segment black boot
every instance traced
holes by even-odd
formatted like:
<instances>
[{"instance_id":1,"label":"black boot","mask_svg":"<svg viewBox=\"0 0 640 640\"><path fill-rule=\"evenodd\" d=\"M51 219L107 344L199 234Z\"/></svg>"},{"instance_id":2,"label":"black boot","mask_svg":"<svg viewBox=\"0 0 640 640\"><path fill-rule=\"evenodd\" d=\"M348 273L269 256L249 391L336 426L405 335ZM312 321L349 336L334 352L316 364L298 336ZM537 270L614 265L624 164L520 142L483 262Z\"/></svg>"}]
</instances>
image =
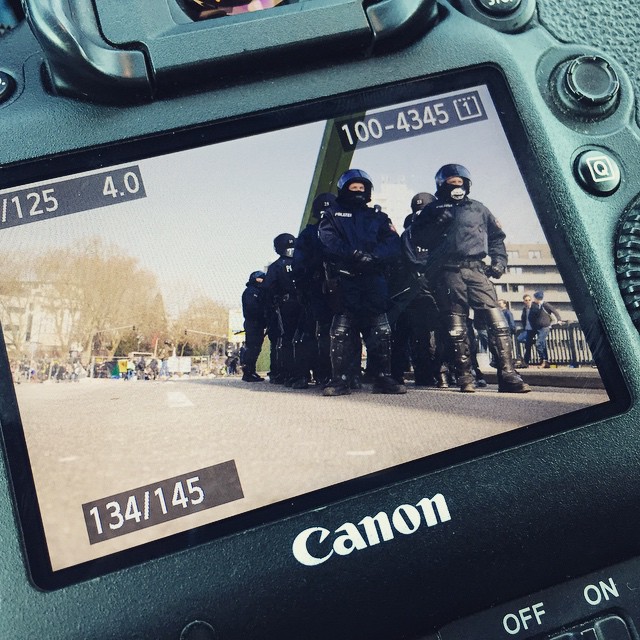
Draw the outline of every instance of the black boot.
<instances>
[{"instance_id":1,"label":"black boot","mask_svg":"<svg viewBox=\"0 0 640 640\"><path fill-rule=\"evenodd\" d=\"M467 331L466 316L459 314L452 314L449 318L450 326L450 333L453 345L455 360L455 371L457 382L461 392L466 393L475 393L475 388L474 379L472 371L472 367L471 354L468 340Z\"/></svg>"},{"instance_id":2,"label":"black boot","mask_svg":"<svg viewBox=\"0 0 640 640\"><path fill-rule=\"evenodd\" d=\"M437 378L437 387L444 389L449 388L449 378L448 371L444 370L439 372Z\"/></svg>"},{"instance_id":3,"label":"black boot","mask_svg":"<svg viewBox=\"0 0 640 640\"><path fill-rule=\"evenodd\" d=\"M331 360L333 376L329 382L323 389L323 395L328 397L346 395L351 394L349 369L352 363L352 358L353 351L351 341L351 318L345 314L339 314L334 317L331 327L330 335L331 337Z\"/></svg>"},{"instance_id":4,"label":"black boot","mask_svg":"<svg viewBox=\"0 0 640 640\"><path fill-rule=\"evenodd\" d=\"M482 372L478 367L473 367L473 371L475 379L475 386L478 388L487 388L487 382Z\"/></svg>"},{"instance_id":5,"label":"black boot","mask_svg":"<svg viewBox=\"0 0 640 640\"><path fill-rule=\"evenodd\" d=\"M407 389L404 383L400 383L389 375L380 375L375 380L373 384L372 393L377 394L403 394L407 393Z\"/></svg>"},{"instance_id":6,"label":"black boot","mask_svg":"<svg viewBox=\"0 0 640 640\"><path fill-rule=\"evenodd\" d=\"M242 381L249 382L255 382L264 381L264 378L258 375L254 369L250 367L243 367L243 372Z\"/></svg>"},{"instance_id":7,"label":"black boot","mask_svg":"<svg viewBox=\"0 0 640 640\"><path fill-rule=\"evenodd\" d=\"M291 388L296 390L309 389L309 382L307 377L302 376L293 380L292 385L291 383Z\"/></svg>"},{"instance_id":8,"label":"black boot","mask_svg":"<svg viewBox=\"0 0 640 640\"><path fill-rule=\"evenodd\" d=\"M489 318L489 337L492 349L495 355L496 359L498 383L498 391L506 393L526 393L532 390L523 380L514 368L511 335L508 326L500 309L491 309L486 311Z\"/></svg>"},{"instance_id":9,"label":"black boot","mask_svg":"<svg viewBox=\"0 0 640 640\"><path fill-rule=\"evenodd\" d=\"M370 333L366 341L367 351L367 369L371 371L373 378L372 393L383 394L405 394L407 390L405 385L400 383L391 376L391 329L386 314L382 314L373 319Z\"/></svg>"},{"instance_id":10,"label":"black boot","mask_svg":"<svg viewBox=\"0 0 640 640\"><path fill-rule=\"evenodd\" d=\"M323 395L331 397L336 396L349 395L351 391L348 379L345 377L340 377L338 378L334 378L324 387L323 391Z\"/></svg>"}]
</instances>

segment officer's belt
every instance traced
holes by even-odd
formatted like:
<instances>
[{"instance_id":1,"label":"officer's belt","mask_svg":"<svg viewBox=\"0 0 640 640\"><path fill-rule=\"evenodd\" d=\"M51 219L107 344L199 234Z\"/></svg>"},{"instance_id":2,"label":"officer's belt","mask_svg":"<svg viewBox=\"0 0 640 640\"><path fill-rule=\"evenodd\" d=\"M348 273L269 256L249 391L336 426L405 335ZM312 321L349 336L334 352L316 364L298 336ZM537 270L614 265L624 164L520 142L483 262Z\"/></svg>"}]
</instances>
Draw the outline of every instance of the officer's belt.
<instances>
[{"instance_id":1,"label":"officer's belt","mask_svg":"<svg viewBox=\"0 0 640 640\"><path fill-rule=\"evenodd\" d=\"M453 271L458 271L462 268L475 269L482 269L486 264L480 259L475 258L473 259L469 258L452 263L452 262L447 263L443 265L444 270Z\"/></svg>"}]
</instances>

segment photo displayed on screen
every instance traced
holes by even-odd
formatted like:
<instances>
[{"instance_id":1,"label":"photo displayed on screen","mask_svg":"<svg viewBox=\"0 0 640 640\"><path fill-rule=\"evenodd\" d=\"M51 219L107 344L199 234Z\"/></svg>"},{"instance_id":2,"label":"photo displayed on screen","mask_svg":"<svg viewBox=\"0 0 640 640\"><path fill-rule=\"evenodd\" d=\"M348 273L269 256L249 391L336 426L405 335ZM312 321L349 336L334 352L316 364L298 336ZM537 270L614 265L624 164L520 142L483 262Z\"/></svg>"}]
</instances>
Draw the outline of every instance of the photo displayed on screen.
<instances>
[{"instance_id":1,"label":"photo displayed on screen","mask_svg":"<svg viewBox=\"0 0 640 640\"><path fill-rule=\"evenodd\" d=\"M608 396L486 86L482 85L326 121L312 123L0 191L0 316L52 567L55 571L505 432L607 402Z\"/></svg>"}]
</instances>

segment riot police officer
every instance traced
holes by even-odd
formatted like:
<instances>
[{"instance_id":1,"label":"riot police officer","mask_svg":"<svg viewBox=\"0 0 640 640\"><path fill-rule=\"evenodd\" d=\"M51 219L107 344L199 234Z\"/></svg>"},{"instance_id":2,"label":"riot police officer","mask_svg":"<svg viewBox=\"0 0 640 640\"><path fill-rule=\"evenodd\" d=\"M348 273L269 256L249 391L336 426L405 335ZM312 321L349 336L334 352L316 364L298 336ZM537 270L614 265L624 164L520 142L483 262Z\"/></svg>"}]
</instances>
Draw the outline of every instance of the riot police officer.
<instances>
[{"instance_id":1,"label":"riot police officer","mask_svg":"<svg viewBox=\"0 0 640 640\"><path fill-rule=\"evenodd\" d=\"M299 379L308 375L309 370L313 371L313 375L318 385L325 386L331 378L330 343L330 328L333 315L328 303L323 287L325 276L322 245L318 237L318 225L326 210L335 203L336 197L330 193L321 193L314 199L311 209L311 217L306 227L301 231L296 240L293 261L293 276L299 301L302 305L303 310L294 340L294 352Z\"/></svg>"},{"instance_id":2,"label":"riot police officer","mask_svg":"<svg viewBox=\"0 0 640 640\"><path fill-rule=\"evenodd\" d=\"M392 305L388 315L393 331L393 345L392 374L395 379L398 375L397 367L404 351L408 352L413 367L415 386L434 386L441 383L441 375L446 381L447 369L444 360L446 343L442 315L437 305L432 284L429 279L426 266L428 253L411 242L410 232L407 228L401 236L402 258L398 269L392 272L389 280L392 293Z\"/></svg>"},{"instance_id":3,"label":"riot police officer","mask_svg":"<svg viewBox=\"0 0 640 640\"><path fill-rule=\"evenodd\" d=\"M494 286L488 277L499 278L506 272L507 255L504 243L505 235L498 221L482 203L468 198L472 184L469 171L460 164L448 164L440 168L436 175L436 200L428 205L416 216L411 228L412 240L428 250L428 269L434 276L439 307L446 313L449 332L453 342L456 372L461 391L474 392L471 356L467 331L467 319L471 307L477 319L482 317L489 333L490 346L496 356L499 391L517 393L531 391L514 369L511 338L508 325L499 307ZM483 261L488 255L491 261L489 266Z\"/></svg>"},{"instance_id":4,"label":"riot police officer","mask_svg":"<svg viewBox=\"0 0 640 640\"><path fill-rule=\"evenodd\" d=\"M267 324L265 292L262 287L266 273L259 271L255 271L250 274L245 290L242 295L242 306L244 319L245 341L245 348L243 356L243 375L242 380L246 382L257 382L265 380L256 373L256 363L262 348Z\"/></svg>"},{"instance_id":5,"label":"riot police officer","mask_svg":"<svg viewBox=\"0 0 640 640\"><path fill-rule=\"evenodd\" d=\"M408 228L415 218L416 214L429 204L435 200L435 196L426 192L419 192L413 196L410 203L411 213L407 215L404 221L403 226L404 230Z\"/></svg>"},{"instance_id":6,"label":"riot police officer","mask_svg":"<svg viewBox=\"0 0 640 640\"><path fill-rule=\"evenodd\" d=\"M270 379L279 384L293 385L296 377L293 342L301 311L301 307L297 299L293 275L293 260L295 237L287 232L279 235L274 239L274 249L280 257L268 267L264 283L269 311L269 321L268 334L271 341L271 362Z\"/></svg>"},{"instance_id":7,"label":"riot police officer","mask_svg":"<svg viewBox=\"0 0 640 640\"><path fill-rule=\"evenodd\" d=\"M331 296L335 311L330 331L331 347L332 380L322 393L328 396L344 395L350 393L352 370L354 334L363 336L367 349L367 368L374 376L373 393L406 394L406 387L392 378L390 374L391 344L391 329L386 314L389 301L387 285L384 273L386 266L400 256L400 239L387 215L378 209L368 206L372 196L373 182L366 172L352 168L338 178L336 202L326 210L318 228L318 236L323 246L324 257L328 278L326 285Z\"/></svg>"}]
</instances>

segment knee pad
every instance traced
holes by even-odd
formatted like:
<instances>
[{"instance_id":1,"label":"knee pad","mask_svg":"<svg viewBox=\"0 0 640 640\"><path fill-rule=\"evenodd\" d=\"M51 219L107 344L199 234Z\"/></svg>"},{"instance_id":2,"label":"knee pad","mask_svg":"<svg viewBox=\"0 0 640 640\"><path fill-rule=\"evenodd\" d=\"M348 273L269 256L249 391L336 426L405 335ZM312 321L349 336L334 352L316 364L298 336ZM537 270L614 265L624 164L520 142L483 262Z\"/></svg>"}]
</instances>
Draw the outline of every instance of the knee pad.
<instances>
[{"instance_id":1,"label":"knee pad","mask_svg":"<svg viewBox=\"0 0 640 640\"><path fill-rule=\"evenodd\" d=\"M351 331L352 323L352 319L347 314L339 314L334 317L331 325L330 334L331 338L341 340L346 340Z\"/></svg>"},{"instance_id":2,"label":"knee pad","mask_svg":"<svg viewBox=\"0 0 640 640\"><path fill-rule=\"evenodd\" d=\"M452 314L448 317L449 335L454 342L458 342L466 340L467 334L467 316L460 314Z\"/></svg>"},{"instance_id":3,"label":"knee pad","mask_svg":"<svg viewBox=\"0 0 640 640\"><path fill-rule=\"evenodd\" d=\"M371 325L371 329L372 337L377 340L390 338L392 333L391 327L386 314L382 314L374 319Z\"/></svg>"},{"instance_id":4,"label":"knee pad","mask_svg":"<svg viewBox=\"0 0 640 640\"><path fill-rule=\"evenodd\" d=\"M487 327L488 329L498 333L502 333L504 332L509 333L509 328L508 323L501 309L497 308L493 308L489 309L484 309L482 312L486 321Z\"/></svg>"}]
</instances>

